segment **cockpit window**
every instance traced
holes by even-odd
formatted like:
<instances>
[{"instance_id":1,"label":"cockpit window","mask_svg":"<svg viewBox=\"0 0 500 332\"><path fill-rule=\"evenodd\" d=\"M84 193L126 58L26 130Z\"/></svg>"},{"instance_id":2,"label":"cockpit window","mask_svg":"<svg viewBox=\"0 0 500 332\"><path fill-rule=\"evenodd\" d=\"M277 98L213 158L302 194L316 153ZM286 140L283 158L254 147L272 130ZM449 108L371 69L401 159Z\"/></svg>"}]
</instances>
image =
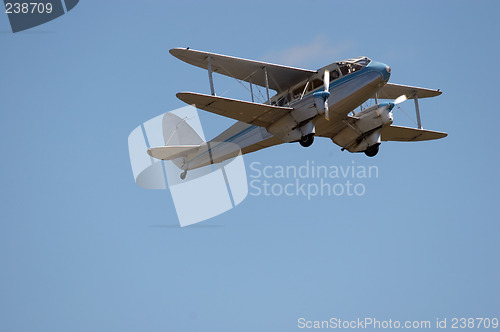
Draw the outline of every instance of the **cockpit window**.
<instances>
[{"instance_id":1,"label":"cockpit window","mask_svg":"<svg viewBox=\"0 0 500 332\"><path fill-rule=\"evenodd\" d=\"M340 75L338 70L334 70L330 72L330 80L332 81L338 78Z\"/></svg>"},{"instance_id":2,"label":"cockpit window","mask_svg":"<svg viewBox=\"0 0 500 332\"><path fill-rule=\"evenodd\" d=\"M346 62L358 65L362 67L366 67L371 61L369 58L365 57L360 57L352 59L351 59L344 61Z\"/></svg>"},{"instance_id":3,"label":"cockpit window","mask_svg":"<svg viewBox=\"0 0 500 332\"><path fill-rule=\"evenodd\" d=\"M350 73L349 67L348 64L343 64L339 66L339 69L343 76L344 76Z\"/></svg>"},{"instance_id":4,"label":"cockpit window","mask_svg":"<svg viewBox=\"0 0 500 332\"><path fill-rule=\"evenodd\" d=\"M351 59L341 62L338 63L339 69L343 76L347 75L362 69L368 65L371 61L369 58L364 57L361 57L357 58Z\"/></svg>"},{"instance_id":5,"label":"cockpit window","mask_svg":"<svg viewBox=\"0 0 500 332\"><path fill-rule=\"evenodd\" d=\"M300 98L305 91L306 89L310 87L310 83L309 82L307 83L299 86L295 88L292 92L292 98L295 99Z\"/></svg>"},{"instance_id":6,"label":"cockpit window","mask_svg":"<svg viewBox=\"0 0 500 332\"><path fill-rule=\"evenodd\" d=\"M311 82L312 86L312 90L314 90L321 86L323 86L323 81L319 79L315 79Z\"/></svg>"},{"instance_id":7,"label":"cockpit window","mask_svg":"<svg viewBox=\"0 0 500 332\"><path fill-rule=\"evenodd\" d=\"M356 72L354 71L361 70L363 67L361 65L354 63L352 64L351 65L351 72Z\"/></svg>"}]
</instances>

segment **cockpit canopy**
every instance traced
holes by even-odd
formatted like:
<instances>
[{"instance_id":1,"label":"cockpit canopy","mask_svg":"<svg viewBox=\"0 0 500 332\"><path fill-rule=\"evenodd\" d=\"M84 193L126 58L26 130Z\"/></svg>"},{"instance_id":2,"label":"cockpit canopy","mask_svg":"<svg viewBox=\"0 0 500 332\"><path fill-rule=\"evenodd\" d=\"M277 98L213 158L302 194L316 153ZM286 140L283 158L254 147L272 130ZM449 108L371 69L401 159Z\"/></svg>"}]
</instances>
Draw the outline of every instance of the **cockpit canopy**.
<instances>
[{"instance_id":1,"label":"cockpit canopy","mask_svg":"<svg viewBox=\"0 0 500 332\"><path fill-rule=\"evenodd\" d=\"M350 59L343 61L337 63L339 69L343 76L347 75L354 72L362 69L368 65L371 61L369 58L365 57L358 57L356 58Z\"/></svg>"},{"instance_id":2,"label":"cockpit canopy","mask_svg":"<svg viewBox=\"0 0 500 332\"><path fill-rule=\"evenodd\" d=\"M365 57L356 57L358 58L349 59L344 61L344 62L353 63L360 65L364 67L366 67L371 61L369 58Z\"/></svg>"}]
</instances>

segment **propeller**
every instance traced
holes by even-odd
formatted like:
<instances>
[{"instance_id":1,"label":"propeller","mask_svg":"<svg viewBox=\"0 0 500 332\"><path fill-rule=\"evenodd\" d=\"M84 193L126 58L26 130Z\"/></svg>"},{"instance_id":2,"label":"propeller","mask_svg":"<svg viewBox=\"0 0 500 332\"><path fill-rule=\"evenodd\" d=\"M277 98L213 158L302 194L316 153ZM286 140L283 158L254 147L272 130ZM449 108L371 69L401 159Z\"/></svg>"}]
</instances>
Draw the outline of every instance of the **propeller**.
<instances>
[{"instance_id":1,"label":"propeller","mask_svg":"<svg viewBox=\"0 0 500 332\"><path fill-rule=\"evenodd\" d=\"M325 70L324 73L324 92L323 96L324 100L324 105L325 119L329 121L329 110L328 99L330 94L329 92L330 74L329 70Z\"/></svg>"},{"instance_id":2,"label":"propeller","mask_svg":"<svg viewBox=\"0 0 500 332\"><path fill-rule=\"evenodd\" d=\"M407 100L408 99L406 95L402 95L398 97L393 101L394 106L395 105L399 104Z\"/></svg>"},{"instance_id":3,"label":"propeller","mask_svg":"<svg viewBox=\"0 0 500 332\"><path fill-rule=\"evenodd\" d=\"M330 95L329 88L330 78L330 74L329 70L325 70L324 73L323 80L324 86L324 90L322 91L315 92L313 95L315 105L319 113L323 112L325 115L326 120L329 120L328 107L328 99Z\"/></svg>"},{"instance_id":4,"label":"propeller","mask_svg":"<svg viewBox=\"0 0 500 332\"><path fill-rule=\"evenodd\" d=\"M388 103L389 107L389 110L392 111L392 110L394 107L394 106L399 104L402 103L408 99L406 95L402 95L398 97L392 102L390 102Z\"/></svg>"},{"instance_id":5,"label":"propeller","mask_svg":"<svg viewBox=\"0 0 500 332\"><path fill-rule=\"evenodd\" d=\"M408 98L406 95L402 95L398 97L391 102L387 103L389 104L389 112L392 112L395 105L401 104L402 103L408 100ZM398 111L400 109L407 117L419 127L419 129L422 129L421 124L418 123L420 122L415 123L401 107L398 107ZM418 110L417 112L417 121L420 121L418 117L419 117Z\"/></svg>"}]
</instances>

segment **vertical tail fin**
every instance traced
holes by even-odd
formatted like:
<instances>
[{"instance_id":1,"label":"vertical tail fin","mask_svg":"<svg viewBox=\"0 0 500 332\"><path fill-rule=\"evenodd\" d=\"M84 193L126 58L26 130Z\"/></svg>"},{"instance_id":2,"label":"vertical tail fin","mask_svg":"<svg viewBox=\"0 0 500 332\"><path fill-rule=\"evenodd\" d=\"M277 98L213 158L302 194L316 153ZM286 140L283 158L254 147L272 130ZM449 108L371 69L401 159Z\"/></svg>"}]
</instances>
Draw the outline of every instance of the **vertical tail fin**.
<instances>
[{"instance_id":1,"label":"vertical tail fin","mask_svg":"<svg viewBox=\"0 0 500 332\"><path fill-rule=\"evenodd\" d=\"M166 113L162 121L163 139L164 137L165 147L153 147L147 151L149 155L157 159L170 160L180 169L184 169L185 163L185 158L188 154L196 152L205 142L195 130L187 122L185 118L182 118L172 113Z\"/></svg>"}]
</instances>

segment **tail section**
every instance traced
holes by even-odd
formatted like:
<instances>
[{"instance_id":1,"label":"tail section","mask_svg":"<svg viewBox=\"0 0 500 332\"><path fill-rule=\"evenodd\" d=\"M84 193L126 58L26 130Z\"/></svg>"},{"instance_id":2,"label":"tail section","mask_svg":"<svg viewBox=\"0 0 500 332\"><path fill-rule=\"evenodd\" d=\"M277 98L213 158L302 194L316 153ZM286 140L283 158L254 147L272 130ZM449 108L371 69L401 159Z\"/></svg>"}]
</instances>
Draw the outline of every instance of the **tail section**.
<instances>
[{"instance_id":1,"label":"tail section","mask_svg":"<svg viewBox=\"0 0 500 332\"><path fill-rule=\"evenodd\" d=\"M230 128L210 142L205 142L194 128L183 118L171 113L166 113L162 123L164 146L151 147L146 151L150 156L157 159L172 161L179 169L184 170L184 178L187 171L213 164L217 164L229 159L234 158L241 154L241 150L238 144L229 141L236 134L241 133L235 129L242 127L234 125ZM255 130L258 134L259 142L262 137L261 131L259 127L243 124L245 131L248 135L238 136L248 143L248 139L253 137Z\"/></svg>"},{"instance_id":2,"label":"tail section","mask_svg":"<svg viewBox=\"0 0 500 332\"><path fill-rule=\"evenodd\" d=\"M205 143L196 130L187 123L186 118L182 118L172 113L166 113L162 122L163 135L165 146L161 147L154 147L148 150L148 154L153 157L164 160L171 160L178 168L183 169L187 167L186 162L189 155L197 152L201 146Z\"/></svg>"}]
</instances>

